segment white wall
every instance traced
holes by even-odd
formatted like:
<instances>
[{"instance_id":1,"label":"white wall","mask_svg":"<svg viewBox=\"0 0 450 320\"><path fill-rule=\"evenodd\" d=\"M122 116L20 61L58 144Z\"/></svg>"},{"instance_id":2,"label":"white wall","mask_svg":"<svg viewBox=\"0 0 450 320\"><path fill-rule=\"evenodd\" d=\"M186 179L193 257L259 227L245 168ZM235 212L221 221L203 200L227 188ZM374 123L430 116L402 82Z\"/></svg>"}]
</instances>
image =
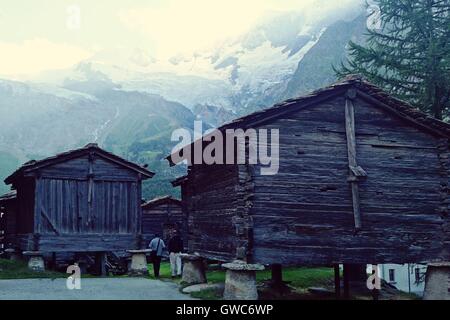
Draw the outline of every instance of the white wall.
<instances>
[{"instance_id":1,"label":"white wall","mask_svg":"<svg viewBox=\"0 0 450 320\"><path fill-rule=\"evenodd\" d=\"M378 266L378 273L381 278L387 282L394 286L399 290L410 293L414 293L421 296L423 294L425 279L426 265L416 264L405 264L401 265L397 264L383 264ZM394 281L391 281L389 274L391 274L389 270L393 270L394 276ZM368 265L367 271L369 274L372 273L372 266ZM416 281L416 269L420 270L419 271L419 278L417 283Z\"/></svg>"}]
</instances>

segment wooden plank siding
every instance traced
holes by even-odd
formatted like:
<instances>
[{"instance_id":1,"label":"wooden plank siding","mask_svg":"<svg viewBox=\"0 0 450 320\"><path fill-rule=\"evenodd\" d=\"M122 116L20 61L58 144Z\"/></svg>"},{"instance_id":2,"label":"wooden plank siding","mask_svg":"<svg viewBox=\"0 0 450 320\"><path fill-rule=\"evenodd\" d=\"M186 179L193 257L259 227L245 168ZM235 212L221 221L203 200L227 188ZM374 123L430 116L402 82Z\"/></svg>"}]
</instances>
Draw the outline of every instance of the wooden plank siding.
<instances>
[{"instance_id":1,"label":"wooden plank siding","mask_svg":"<svg viewBox=\"0 0 450 320\"><path fill-rule=\"evenodd\" d=\"M181 204L176 204L175 202L167 201L167 202L156 205L149 208L143 207L142 210L142 235L147 245L153 238L155 234L159 234L166 243L169 239L169 235L167 233L167 228L170 226L174 226L181 234L182 239L187 236L185 232L185 220L182 211Z\"/></svg>"},{"instance_id":2,"label":"wooden plank siding","mask_svg":"<svg viewBox=\"0 0 450 320\"><path fill-rule=\"evenodd\" d=\"M280 128L280 170L276 176L260 176L258 166L253 170L254 198L251 213L254 225L254 244L253 259L261 263L270 263L277 260L286 265L295 264L365 263L399 263L424 261L439 257L442 247L443 220L437 211L441 204L439 171L440 166L437 148L437 138L414 127L403 120L369 104L360 99L355 100L356 152L358 164L368 173L367 180L359 182L359 189L362 230L356 234L354 229L351 188L347 180L348 172L344 108L346 103L343 96L269 123L261 128Z\"/></svg>"},{"instance_id":3,"label":"wooden plank siding","mask_svg":"<svg viewBox=\"0 0 450 320\"><path fill-rule=\"evenodd\" d=\"M38 179L36 190L36 199L41 199L36 208L36 215L41 215L41 223L36 231L42 234L55 234L48 220L42 217L42 207L45 211L46 215L59 234L85 233L112 233L125 234L138 232L136 221L138 217L137 198L137 182L121 182L95 181L93 191L93 215L90 216L87 202L88 182L86 181L51 179Z\"/></svg>"},{"instance_id":4,"label":"wooden plank siding","mask_svg":"<svg viewBox=\"0 0 450 320\"><path fill-rule=\"evenodd\" d=\"M235 192L235 188L238 182L238 173L236 165L195 165L190 168L189 175L190 179L189 188L188 219L188 248L190 252L195 252L211 259L226 261L231 259L235 256L237 241L236 233L233 221L233 217L237 214L237 210L236 206L238 198Z\"/></svg>"}]
</instances>

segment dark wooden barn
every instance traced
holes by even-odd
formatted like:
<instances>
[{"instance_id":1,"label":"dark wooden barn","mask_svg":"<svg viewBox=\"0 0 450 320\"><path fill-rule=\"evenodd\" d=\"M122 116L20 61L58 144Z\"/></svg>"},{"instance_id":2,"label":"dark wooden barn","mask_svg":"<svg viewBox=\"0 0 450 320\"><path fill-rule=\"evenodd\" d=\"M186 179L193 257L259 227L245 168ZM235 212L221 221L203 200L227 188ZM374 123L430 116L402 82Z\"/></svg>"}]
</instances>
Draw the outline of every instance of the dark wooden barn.
<instances>
[{"instance_id":1,"label":"dark wooden barn","mask_svg":"<svg viewBox=\"0 0 450 320\"><path fill-rule=\"evenodd\" d=\"M141 181L152 177L153 173L142 167L121 158L100 148L95 144L88 144L87 146L38 161L29 161L4 180L17 192L13 202L6 203L6 199L1 203L9 207L5 209L8 223L6 238L8 245L21 251L62 252L100 252L125 250L139 247L141 239Z\"/></svg>"},{"instance_id":2,"label":"dark wooden barn","mask_svg":"<svg viewBox=\"0 0 450 320\"><path fill-rule=\"evenodd\" d=\"M4 250L8 246L6 238L7 233L11 234L15 234L16 224L14 217L15 217L16 207L16 191L14 190L0 196L0 254L2 254Z\"/></svg>"},{"instance_id":3,"label":"dark wooden barn","mask_svg":"<svg viewBox=\"0 0 450 320\"><path fill-rule=\"evenodd\" d=\"M184 228L185 223L181 207L181 201L170 196L166 196L164 197L156 198L147 202L142 205L142 232L144 240L147 243L151 241L155 234L159 234L166 243L170 238L174 231L180 232L182 237L185 232Z\"/></svg>"},{"instance_id":4,"label":"dark wooden barn","mask_svg":"<svg viewBox=\"0 0 450 320\"><path fill-rule=\"evenodd\" d=\"M294 265L327 265L339 263L364 264L450 261L450 218L448 214L450 199L448 195L450 125L427 116L405 103L390 96L375 86L357 77L350 77L340 82L305 96L280 103L273 107L236 120L219 128L220 133L230 129L279 129L279 169L276 175L260 175L261 164L249 164L248 157L245 164L189 164L187 176L172 183L181 187L183 204L188 215L188 242L189 252L220 261L231 261L237 258L252 263ZM167 158L174 164L174 153Z\"/></svg>"}]
</instances>

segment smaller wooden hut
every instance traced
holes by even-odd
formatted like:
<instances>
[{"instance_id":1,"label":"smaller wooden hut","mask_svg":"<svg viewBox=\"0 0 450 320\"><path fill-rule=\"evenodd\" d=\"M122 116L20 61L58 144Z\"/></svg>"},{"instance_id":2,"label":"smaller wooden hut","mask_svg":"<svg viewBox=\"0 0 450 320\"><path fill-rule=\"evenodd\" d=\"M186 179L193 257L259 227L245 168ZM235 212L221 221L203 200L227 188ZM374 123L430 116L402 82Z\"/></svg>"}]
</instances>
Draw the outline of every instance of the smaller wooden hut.
<instances>
[{"instance_id":1,"label":"smaller wooden hut","mask_svg":"<svg viewBox=\"0 0 450 320\"><path fill-rule=\"evenodd\" d=\"M151 178L154 174L143 167L119 157L100 148L95 144L89 144L84 147L41 160L27 162L5 180L5 184L11 184L17 194L13 203L8 203L6 215L14 228L7 228L6 240L11 247L20 251L63 252L101 252L122 251L135 248L141 245L141 184L143 180Z\"/></svg>"},{"instance_id":2,"label":"smaller wooden hut","mask_svg":"<svg viewBox=\"0 0 450 320\"><path fill-rule=\"evenodd\" d=\"M142 232L144 241L149 242L153 238L155 234L159 234L166 243L175 231L180 232L182 236L185 232L185 220L182 213L181 201L170 196L165 196L153 199L147 202L142 205Z\"/></svg>"}]
</instances>

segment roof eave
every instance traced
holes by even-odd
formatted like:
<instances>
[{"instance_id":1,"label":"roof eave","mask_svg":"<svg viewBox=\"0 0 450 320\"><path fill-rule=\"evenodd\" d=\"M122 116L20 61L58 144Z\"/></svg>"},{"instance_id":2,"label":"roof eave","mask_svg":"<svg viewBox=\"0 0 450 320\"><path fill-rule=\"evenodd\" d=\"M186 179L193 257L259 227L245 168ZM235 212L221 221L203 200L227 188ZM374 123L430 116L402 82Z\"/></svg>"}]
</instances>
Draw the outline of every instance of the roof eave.
<instances>
[{"instance_id":1,"label":"roof eave","mask_svg":"<svg viewBox=\"0 0 450 320\"><path fill-rule=\"evenodd\" d=\"M155 173L144 168L127 160L121 158L98 147L90 146L88 147L74 150L38 161L34 164L28 165L24 165L18 169L4 180L5 184L11 184L21 176L32 176L32 172L46 167L53 164L76 158L85 153L92 151L96 153L102 157L113 162L123 166L131 170L139 173L143 176L142 180L151 179L155 174Z\"/></svg>"}]
</instances>

